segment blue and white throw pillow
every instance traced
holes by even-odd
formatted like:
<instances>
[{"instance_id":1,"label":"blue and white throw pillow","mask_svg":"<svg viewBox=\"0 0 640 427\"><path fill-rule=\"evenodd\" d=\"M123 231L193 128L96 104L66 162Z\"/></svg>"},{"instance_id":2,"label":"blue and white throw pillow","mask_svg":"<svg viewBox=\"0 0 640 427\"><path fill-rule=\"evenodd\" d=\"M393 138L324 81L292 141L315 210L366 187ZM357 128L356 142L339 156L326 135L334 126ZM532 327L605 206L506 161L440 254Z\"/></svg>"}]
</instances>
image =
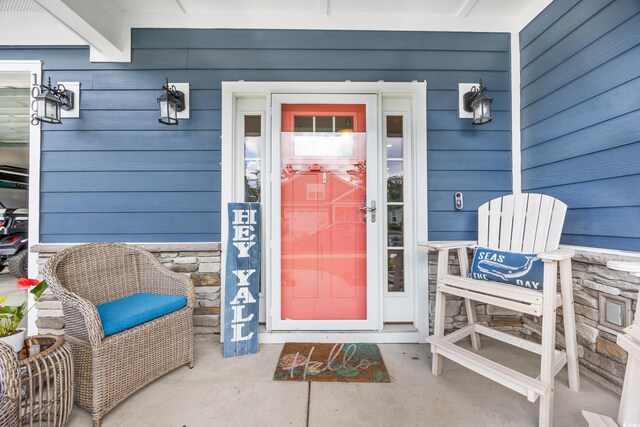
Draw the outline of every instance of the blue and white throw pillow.
<instances>
[{"instance_id":1,"label":"blue and white throw pillow","mask_svg":"<svg viewBox=\"0 0 640 427\"><path fill-rule=\"evenodd\" d=\"M543 261L535 254L524 254L490 249L482 247L476 247L469 277L475 279L501 282L516 285L522 287L541 291L543 288Z\"/></svg>"}]
</instances>

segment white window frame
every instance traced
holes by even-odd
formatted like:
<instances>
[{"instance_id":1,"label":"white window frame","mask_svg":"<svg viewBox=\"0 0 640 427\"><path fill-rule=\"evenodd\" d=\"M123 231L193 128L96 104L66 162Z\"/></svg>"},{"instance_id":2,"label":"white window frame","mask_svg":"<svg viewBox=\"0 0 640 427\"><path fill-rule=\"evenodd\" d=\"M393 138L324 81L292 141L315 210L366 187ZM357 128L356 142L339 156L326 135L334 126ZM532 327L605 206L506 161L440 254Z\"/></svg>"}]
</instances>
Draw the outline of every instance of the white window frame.
<instances>
[{"instance_id":1,"label":"white window frame","mask_svg":"<svg viewBox=\"0 0 640 427\"><path fill-rule=\"evenodd\" d=\"M37 261L37 254L31 251L31 247L40 243L40 169L41 147L41 123L35 125L30 124L29 143L29 181L28 198L29 202L28 249L28 276L32 278L38 276ZM15 72L27 72L30 76L30 87L35 83L40 84L42 81L42 61L38 60L23 60L19 61L0 61L0 71ZM28 316L27 327L28 335L33 335L38 333L38 329L36 325L37 309L29 310ZM28 306L31 307L35 304L34 296L28 293ZM30 92L30 105L33 100L31 90Z\"/></svg>"}]
</instances>

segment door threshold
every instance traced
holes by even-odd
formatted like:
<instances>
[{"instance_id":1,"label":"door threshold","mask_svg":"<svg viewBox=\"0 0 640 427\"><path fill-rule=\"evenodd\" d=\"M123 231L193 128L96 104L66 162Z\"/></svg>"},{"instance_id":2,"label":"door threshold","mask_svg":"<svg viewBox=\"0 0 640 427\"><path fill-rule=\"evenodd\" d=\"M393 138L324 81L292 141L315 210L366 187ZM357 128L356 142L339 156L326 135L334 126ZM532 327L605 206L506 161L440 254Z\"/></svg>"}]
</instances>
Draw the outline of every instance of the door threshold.
<instances>
[{"instance_id":1,"label":"door threshold","mask_svg":"<svg viewBox=\"0 0 640 427\"><path fill-rule=\"evenodd\" d=\"M410 324L391 324L384 326L382 330L368 331L267 331L264 325L259 325L259 342L263 344L294 342L337 343L419 343L425 341L420 339L419 330Z\"/></svg>"}]
</instances>

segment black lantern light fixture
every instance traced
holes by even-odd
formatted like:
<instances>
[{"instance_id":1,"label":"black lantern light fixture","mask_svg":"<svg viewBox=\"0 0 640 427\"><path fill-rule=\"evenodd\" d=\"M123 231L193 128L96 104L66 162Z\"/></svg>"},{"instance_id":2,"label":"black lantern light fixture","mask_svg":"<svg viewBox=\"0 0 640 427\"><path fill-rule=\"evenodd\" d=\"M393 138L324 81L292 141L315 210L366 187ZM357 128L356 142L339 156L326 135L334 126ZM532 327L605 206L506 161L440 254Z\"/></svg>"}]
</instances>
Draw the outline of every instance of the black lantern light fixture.
<instances>
[{"instance_id":1,"label":"black lantern light fixture","mask_svg":"<svg viewBox=\"0 0 640 427\"><path fill-rule=\"evenodd\" d=\"M56 124L61 124L61 110L71 111L74 107L74 92L65 88L62 84L52 87L50 77L47 85L34 85L32 89L32 110L33 112L31 122L34 126L41 122Z\"/></svg>"},{"instance_id":2,"label":"black lantern light fixture","mask_svg":"<svg viewBox=\"0 0 640 427\"><path fill-rule=\"evenodd\" d=\"M169 86L168 77L163 88L166 92L157 98L158 105L160 110L160 115L159 122L168 125L178 125L178 120L177 113L185 110L185 96L183 92L177 90L174 85Z\"/></svg>"},{"instance_id":3,"label":"black lantern light fixture","mask_svg":"<svg viewBox=\"0 0 640 427\"><path fill-rule=\"evenodd\" d=\"M470 91L463 95L463 106L464 110L470 113L473 112L472 125L481 125L492 121L491 112L491 108L492 98L487 96L484 93L486 88L482 83L481 79L478 86L473 86Z\"/></svg>"}]
</instances>

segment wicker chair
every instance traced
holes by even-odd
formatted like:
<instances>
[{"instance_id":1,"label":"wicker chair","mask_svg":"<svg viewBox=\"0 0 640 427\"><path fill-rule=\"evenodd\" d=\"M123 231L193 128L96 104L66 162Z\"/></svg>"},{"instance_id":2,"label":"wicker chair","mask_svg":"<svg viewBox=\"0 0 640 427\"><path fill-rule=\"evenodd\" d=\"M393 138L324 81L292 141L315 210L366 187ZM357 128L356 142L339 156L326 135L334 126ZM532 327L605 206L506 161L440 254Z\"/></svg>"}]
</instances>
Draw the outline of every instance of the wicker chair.
<instances>
[{"instance_id":1,"label":"wicker chair","mask_svg":"<svg viewBox=\"0 0 640 427\"><path fill-rule=\"evenodd\" d=\"M13 348L0 342L0 426L12 427L20 425L19 417L20 370L17 355Z\"/></svg>"},{"instance_id":2,"label":"wicker chair","mask_svg":"<svg viewBox=\"0 0 640 427\"><path fill-rule=\"evenodd\" d=\"M151 254L139 248L119 243L92 243L68 248L54 255L46 265L44 274L54 295L62 302L64 314L66 339L71 345L73 353L75 380L74 399L76 404L92 413L94 426L99 426L103 416L133 393L163 375L184 364L193 367L193 322L194 292L190 279L183 275L168 270ZM136 293L149 293L165 295L184 295L187 299L187 305L182 309L124 331L105 337L101 321L95 306L129 296Z\"/></svg>"}]
</instances>

